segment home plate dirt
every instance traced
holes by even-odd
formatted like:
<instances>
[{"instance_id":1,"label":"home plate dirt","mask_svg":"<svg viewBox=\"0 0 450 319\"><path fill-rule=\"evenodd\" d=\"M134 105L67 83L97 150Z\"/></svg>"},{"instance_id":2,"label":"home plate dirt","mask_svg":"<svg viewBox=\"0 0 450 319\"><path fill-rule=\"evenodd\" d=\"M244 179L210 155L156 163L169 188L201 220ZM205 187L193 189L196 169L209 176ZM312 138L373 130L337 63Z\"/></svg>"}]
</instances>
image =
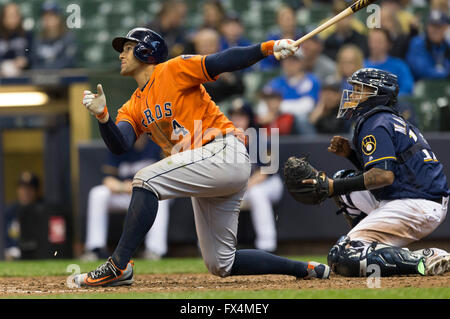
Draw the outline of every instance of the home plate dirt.
<instances>
[{"instance_id":1,"label":"home plate dirt","mask_svg":"<svg viewBox=\"0 0 450 319\"><path fill-rule=\"evenodd\" d=\"M367 288L367 278L348 278L335 275L331 275L329 280L298 280L289 276L276 275L254 276L240 276L221 278L207 274L163 274L141 275L137 274L135 278L135 282L132 286L105 288L69 288L66 282L68 277L30 277L22 278L14 277L0 278L0 297L27 295L60 294L107 292L121 293L126 292L172 292L218 290L249 290L256 291L260 290L309 289L340 289ZM450 287L450 272L444 275L432 277L410 276L383 278L379 279L380 288L425 287Z\"/></svg>"}]
</instances>

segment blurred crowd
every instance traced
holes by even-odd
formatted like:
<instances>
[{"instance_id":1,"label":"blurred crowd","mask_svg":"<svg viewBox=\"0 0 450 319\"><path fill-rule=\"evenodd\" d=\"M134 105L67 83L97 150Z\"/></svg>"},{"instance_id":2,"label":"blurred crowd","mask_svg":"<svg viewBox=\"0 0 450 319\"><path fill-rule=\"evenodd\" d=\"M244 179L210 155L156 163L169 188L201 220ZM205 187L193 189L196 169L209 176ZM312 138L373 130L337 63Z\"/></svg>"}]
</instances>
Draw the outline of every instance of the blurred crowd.
<instances>
[{"instance_id":1,"label":"blurred crowd","mask_svg":"<svg viewBox=\"0 0 450 319\"><path fill-rule=\"evenodd\" d=\"M76 66L77 46L74 34L66 29L64 13L59 5L55 2L47 2L42 5L40 16L39 27L36 32L26 31L23 26L24 26L23 18L19 6L13 2L5 4L1 9L0 16L0 74L4 77L10 77L19 76L23 70L30 69L57 69L72 68Z\"/></svg>"},{"instance_id":2,"label":"blurred crowd","mask_svg":"<svg viewBox=\"0 0 450 319\"><path fill-rule=\"evenodd\" d=\"M248 70L222 74L217 81L205 84L207 91L218 104L233 97L243 97L246 91L245 75L249 72L262 72L272 75L252 99L256 123L263 127L280 127L280 134L296 134L311 135L319 133L331 133L348 132L349 126L335 119L340 93L349 86L345 81L353 72L362 67L372 67L390 71L398 76L400 88L400 108L411 122L415 121L414 109L406 97L413 95L415 83L423 79L449 79L450 61L449 0L432 0L428 2L429 12L425 21L411 13L410 7L424 1L418 0L383 0L376 3L380 5L379 24L374 28L367 28L365 22L353 15L341 21L315 37L306 41L296 55L279 62L272 56L263 60ZM11 2L1 7L0 20L0 76L18 76L24 69L59 69L80 66L77 62L77 41L72 31L66 28L64 12L56 2L45 2L41 9L39 22L33 32L23 30L23 18L18 5ZM196 29L186 28L186 21L190 16L187 3L182 0L161 1L160 10L154 19L145 26L161 34L166 39L172 58L181 54L210 54L235 46L244 46L253 44L247 37L246 22L238 12L228 12L220 0L205 0L201 6L201 21ZM266 34L266 41L286 38L297 39L317 26L300 25L298 17L300 10L306 10L312 1L288 1L274 12L276 24L272 31ZM342 11L351 4L352 0L333 0L329 18Z\"/></svg>"}]
</instances>

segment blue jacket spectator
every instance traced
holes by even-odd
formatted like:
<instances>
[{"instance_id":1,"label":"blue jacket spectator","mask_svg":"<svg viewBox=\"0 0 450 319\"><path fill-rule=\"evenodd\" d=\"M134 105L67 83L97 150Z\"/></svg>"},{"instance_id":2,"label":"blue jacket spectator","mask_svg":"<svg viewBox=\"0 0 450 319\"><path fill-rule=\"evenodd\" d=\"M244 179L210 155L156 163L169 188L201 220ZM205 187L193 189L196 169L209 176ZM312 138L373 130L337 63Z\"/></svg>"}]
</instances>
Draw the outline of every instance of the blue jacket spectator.
<instances>
[{"instance_id":1,"label":"blue jacket spectator","mask_svg":"<svg viewBox=\"0 0 450 319\"><path fill-rule=\"evenodd\" d=\"M309 122L308 118L310 113L314 108L319 99L321 87L319 79L311 73L305 72L301 55L298 50L296 54L281 61L283 75L275 78L269 82L266 86L274 91L280 92L282 96L283 100L281 104L281 112L294 115L295 119L295 131L300 134L307 135L315 134L314 126Z\"/></svg>"},{"instance_id":2,"label":"blue jacket spectator","mask_svg":"<svg viewBox=\"0 0 450 319\"><path fill-rule=\"evenodd\" d=\"M364 67L381 69L382 70L388 71L398 76L399 90L399 95L412 94L414 86L414 78L407 64L402 59L391 57L388 53L390 49L391 43L389 32L384 29L371 29L368 36L369 56L364 62Z\"/></svg>"},{"instance_id":3,"label":"blue jacket spectator","mask_svg":"<svg viewBox=\"0 0 450 319\"><path fill-rule=\"evenodd\" d=\"M450 74L450 44L446 39L446 31L447 33L449 18L439 11L433 11L430 16L426 29L426 34L417 36L411 41L406 58L409 65L414 75L417 80L426 78L429 79L435 79L448 78Z\"/></svg>"},{"instance_id":4,"label":"blue jacket spectator","mask_svg":"<svg viewBox=\"0 0 450 319\"><path fill-rule=\"evenodd\" d=\"M22 26L22 18L19 6L13 2L3 5L0 16L0 76L19 76L21 72L29 66L29 55L31 48L32 37L31 33L24 30Z\"/></svg>"},{"instance_id":5,"label":"blue jacket spectator","mask_svg":"<svg viewBox=\"0 0 450 319\"><path fill-rule=\"evenodd\" d=\"M251 45L251 41L243 36L244 32L244 27L238 15L236 14L229 14L224 20L220 28L222 35L220 41L220 51L226 50L231 47L240 46L247 46Z\"/></svg>"},{"instance_id":6,"label":"blue jacket spectator","mask_svg":"<svg viewBox=\"0 0 450 319\"><path fill-rule=\"evenodd\" d=\"M41 24L41 31L33 43L33 50L31 56L31 67L34 69L55 69L72 68L76 66L77 42L74 34L66 30L65 23L60 7L55 3L49 2L45 2L42 7Z\"/></svg>"}]
</instances>

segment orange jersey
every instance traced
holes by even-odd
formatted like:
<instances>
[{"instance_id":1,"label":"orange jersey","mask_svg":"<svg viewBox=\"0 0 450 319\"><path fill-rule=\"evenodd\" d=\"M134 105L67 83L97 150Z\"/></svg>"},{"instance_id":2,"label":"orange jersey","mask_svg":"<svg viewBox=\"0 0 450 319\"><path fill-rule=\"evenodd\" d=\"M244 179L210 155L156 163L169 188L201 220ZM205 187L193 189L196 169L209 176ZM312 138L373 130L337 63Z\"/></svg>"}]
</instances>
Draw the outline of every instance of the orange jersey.
<instances>
[{"instance_id":1,"label":"orange jersey","mask_svg":"<svg viewBox=\"0 0 450 319\"><path fill-rule=\"evenodd\" d=\"M205 56L195 55L177 57L155 66L154 72L142 91L139 87L127 102L119 109L116 122L125 121L131 124L137 137L144 133L149 134L154 142L160 146L166 155L185 150L199 147L210 141L217 135L223 135L235 131L235 127L212 100L202 84L209 81L213 81L218 78L211 78L205 67Z\"/></svg>"}]
</instances>

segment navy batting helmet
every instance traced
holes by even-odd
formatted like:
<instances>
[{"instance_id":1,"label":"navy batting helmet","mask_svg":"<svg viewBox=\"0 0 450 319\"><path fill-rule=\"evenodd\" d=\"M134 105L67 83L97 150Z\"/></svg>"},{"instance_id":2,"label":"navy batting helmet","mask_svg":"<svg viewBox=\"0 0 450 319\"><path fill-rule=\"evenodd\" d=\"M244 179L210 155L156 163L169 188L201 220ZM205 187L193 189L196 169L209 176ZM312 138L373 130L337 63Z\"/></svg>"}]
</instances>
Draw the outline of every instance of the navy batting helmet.
<instances>
[{"instance_id":1,"label":"navy batting helmet","mask_svg":"<svg viewBox=\"0 0 450 319\"><path fill-rule=\"evenodd\" d=\"M134 49L134 56L141 62L149 64L156 64L166 61L168 54L168 48L164 39L158 33L146 28L134 28L124 37L117 37L112 40L112 45L115 50L121 53L123 50L124 44L128 41L132 41L137 43Z\"/></svg>"},{"instance_id":2,"label":"navy batting helmet","mask_svg":"<svg viewBox=\"0 0 450 319\"><path fill-rule=\"evenodd\" d=\"M354 86L359 85L361 91L357 92L353 90L344 90L342 96L341 103L338 114L338 118L344 117L348 119L355 115L363 114L373 107L381 105L390 106L394 107L397 102L397 99L399 88L397 76L389 72L372 68L364 68L355 72L347 81L350 84ZM371 90L364 90L365 86L371 88Z\"/></svg>"}]
</instances>

